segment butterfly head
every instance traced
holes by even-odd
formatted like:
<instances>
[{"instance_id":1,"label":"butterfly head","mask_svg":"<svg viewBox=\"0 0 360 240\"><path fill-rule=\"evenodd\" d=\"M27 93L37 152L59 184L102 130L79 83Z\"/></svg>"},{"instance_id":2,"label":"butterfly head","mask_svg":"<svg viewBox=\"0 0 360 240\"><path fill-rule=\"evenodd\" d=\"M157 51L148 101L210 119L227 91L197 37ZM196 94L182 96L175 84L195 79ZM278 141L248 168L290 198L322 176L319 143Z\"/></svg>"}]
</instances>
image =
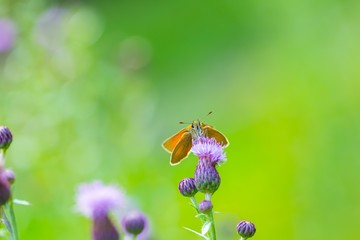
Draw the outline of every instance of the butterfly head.
<instances>
[{"instance_id":1,"label":"butterfly head","mask_svg":"<svg viewBox=\"0 0 360 240\"><path fill-rule=\"evenodd\" d=\"M203 129L200 121L198 120L196 120L192 122L190 132L192 136L192 139L195 140L204 135Z\"/></svg>"}]
</instances>

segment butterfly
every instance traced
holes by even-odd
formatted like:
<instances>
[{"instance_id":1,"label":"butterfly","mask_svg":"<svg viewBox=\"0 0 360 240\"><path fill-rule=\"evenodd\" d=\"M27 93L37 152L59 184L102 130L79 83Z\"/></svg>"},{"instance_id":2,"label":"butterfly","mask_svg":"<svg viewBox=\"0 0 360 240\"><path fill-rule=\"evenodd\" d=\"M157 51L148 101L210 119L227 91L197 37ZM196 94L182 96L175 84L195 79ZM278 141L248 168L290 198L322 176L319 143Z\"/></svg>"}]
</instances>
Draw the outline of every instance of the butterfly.
<instances>
[{"instance_id":1,"label":"butterfly","mask_svg":"<svg viewBox=\"0 0 360 240\"><path fill-rule=\"evenodd\" d=\"M178 132L169 138L165 140L162 144L163 148L170 153L171 153L170 162L171 165L176 165L180 163L184 159L188 156L192 147L192 141L197 139L201 137L215 138L215 140L225 147L229 145L229 142L225 136L220 132L211 126L197 120L194 121L188 126L182 129Z\"/></svg>"}]
</instances>

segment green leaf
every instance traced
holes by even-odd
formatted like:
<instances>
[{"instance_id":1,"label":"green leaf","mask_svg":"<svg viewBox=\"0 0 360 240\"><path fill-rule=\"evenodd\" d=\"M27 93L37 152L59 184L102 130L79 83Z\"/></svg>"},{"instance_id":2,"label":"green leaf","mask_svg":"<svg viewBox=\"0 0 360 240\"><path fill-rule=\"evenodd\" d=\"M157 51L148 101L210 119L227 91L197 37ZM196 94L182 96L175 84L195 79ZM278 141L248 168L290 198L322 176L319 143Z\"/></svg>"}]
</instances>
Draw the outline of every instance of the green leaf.
<instances>
[{"instance_id":1,"label":"green leaf","mask_svg":"<svg viewBox=\"0 0 360 240\"><path fill-rule=\"evenodd\" d=\"M20 205L28 206L31 205L28 201L25 200L15 199L14 198L13 203Z\"/></svg>"},{"instance_id":2,"label":"green leaf","mask_svg":"<svg viewBox=\"0 0 360 240\"><path fill-rule=\"evenodd\" d=\"M210 229L212 222L211 222L208 221L204 223L202 227L202 235L208 234L207 233Z\"/></svg>"},{"instance_id":3,"label":"green leaf","mask_svg":"<svg viewBox=\"0 0 360 240\"><path fill-rule=\"evenodd\" d=\"M201 237L206 240L210 240L208 237L203 235L203 234L197 232L189 228L184 227L184 229L185 229Z\"/></svg>"}]
</instances>

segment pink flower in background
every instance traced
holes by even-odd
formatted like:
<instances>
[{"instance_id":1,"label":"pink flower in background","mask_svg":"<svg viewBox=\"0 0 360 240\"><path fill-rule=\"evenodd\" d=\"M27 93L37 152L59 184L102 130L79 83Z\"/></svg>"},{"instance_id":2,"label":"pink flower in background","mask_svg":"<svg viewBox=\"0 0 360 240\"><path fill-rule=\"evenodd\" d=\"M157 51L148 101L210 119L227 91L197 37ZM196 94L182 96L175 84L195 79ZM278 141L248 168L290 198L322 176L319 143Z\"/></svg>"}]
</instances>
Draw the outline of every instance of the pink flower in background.
<instances>
[{"instance_id":1,"label":"pink flower in background","mask_svg":"<svg viewBox=\"0 0 360 240\"><path fill-rule=\"evenodd\" d=\"M124 207L125 201L125 196L121 190L117 187L113 185L105 185L99 181L93 181L95 182L81 184L78 188L76 199L76 209L81 213L88 217L93 218L100 215L107 215L111 211L120 209Z\"/></svg>"},{"instance_id":2,"label":"pink flower in background","mask_svg":"<svg viewBox=\"0 0 360 240\"><path fill-rule=\"evenodd\" d=\"M9 51L13 46L16 39L16 26L10 19L2 18L0 20L0 53L4 53Z\"/></svg>"},{"instance_id":3,"label":"pink flower in background","mask_svg":"<svg viewBox=\"0 0 360 240\"><path fill-rule=\"evenodd\" d=\"M117 211L124 207L125 197L122 191L118 187L111 185L105 185L99 181L93 181L95 182L81 184L78 188L76 196L76 209L81 213L93 220L92 233L92 240L119 240L119 233L115 225L111 222L110 211Z\"/></svg>"}]
</instances>

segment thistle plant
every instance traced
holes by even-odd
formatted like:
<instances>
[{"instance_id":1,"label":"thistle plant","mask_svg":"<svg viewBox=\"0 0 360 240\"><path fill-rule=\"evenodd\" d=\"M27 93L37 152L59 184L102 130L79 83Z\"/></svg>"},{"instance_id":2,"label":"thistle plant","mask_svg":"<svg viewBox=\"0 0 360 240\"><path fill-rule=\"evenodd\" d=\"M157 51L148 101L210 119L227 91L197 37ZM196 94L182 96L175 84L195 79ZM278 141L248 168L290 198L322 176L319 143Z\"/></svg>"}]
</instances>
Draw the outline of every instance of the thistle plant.
<instances>
[{"instance_id":1,"label":"thistle plant","mask_svg":"<svg viewBox=\"0 0 360 240\"><path fill-rule=\"evenodd\" d=\"M93 181L95 182L81 184L77 189L76 198L76 204L75 208L76 210L92 220L92 240L115 240L122 239L121 237L122 233L118 227L119 223L120 213L126 210L126 196L120 188L114 185L105 185L99 181ZM145 215L137 211L128 213L123 217L121 222L124 230L125 239L139 239L138 237L145 232L144 230L147 226L147 219Z\"/></svg>"},{"instance_id":2,"label":"thistle plant","mask_svg":"<svg viewBox=\"0 0 360 240\"><path fill-rule=\"evenodd\" d=\"M224 152L224 146L217 142L214 138L201 137L194 140L193 139L191 152L199 158L197 166L194 174L194 178L184 178L179 184L179 190L182 195L190 198L192 205L197 213L196 217L200 218L203 224L200 232L187 228L184 228L196 234L206 240L216 240L216 232L212 199L213 194L220 188L221 179L216 167L226 162L226 156ZM245 225L241 222L239 224L241 228L237 228L238 232L244 240L254 235L255 233L255 228L253 224L251 226ZM196 192L200 192L204 194L204 199L198 204L195 198Z\"/></svg>"},{"instance_id":3,"label":"thistle plant","mask_svg":"<svg viewBox=\"0 0 360 240\"><path fill-rule=\"evenodd\" d=\"M16 222L15 215L13 207L14 202L28 204L24 201L17 201L13 199L13 192L11 186L15 180L15 175L13 171L9 169L5 168L5 155L7 150L10 146L12 142L13 138L11 131L5 126L0 126L0 214L1 222L0 229L6 228L6 231L3 231L13 240L18 240L18 235ZM5 236L0 236L1 237Z\"/></svg>"}]
</instances>

